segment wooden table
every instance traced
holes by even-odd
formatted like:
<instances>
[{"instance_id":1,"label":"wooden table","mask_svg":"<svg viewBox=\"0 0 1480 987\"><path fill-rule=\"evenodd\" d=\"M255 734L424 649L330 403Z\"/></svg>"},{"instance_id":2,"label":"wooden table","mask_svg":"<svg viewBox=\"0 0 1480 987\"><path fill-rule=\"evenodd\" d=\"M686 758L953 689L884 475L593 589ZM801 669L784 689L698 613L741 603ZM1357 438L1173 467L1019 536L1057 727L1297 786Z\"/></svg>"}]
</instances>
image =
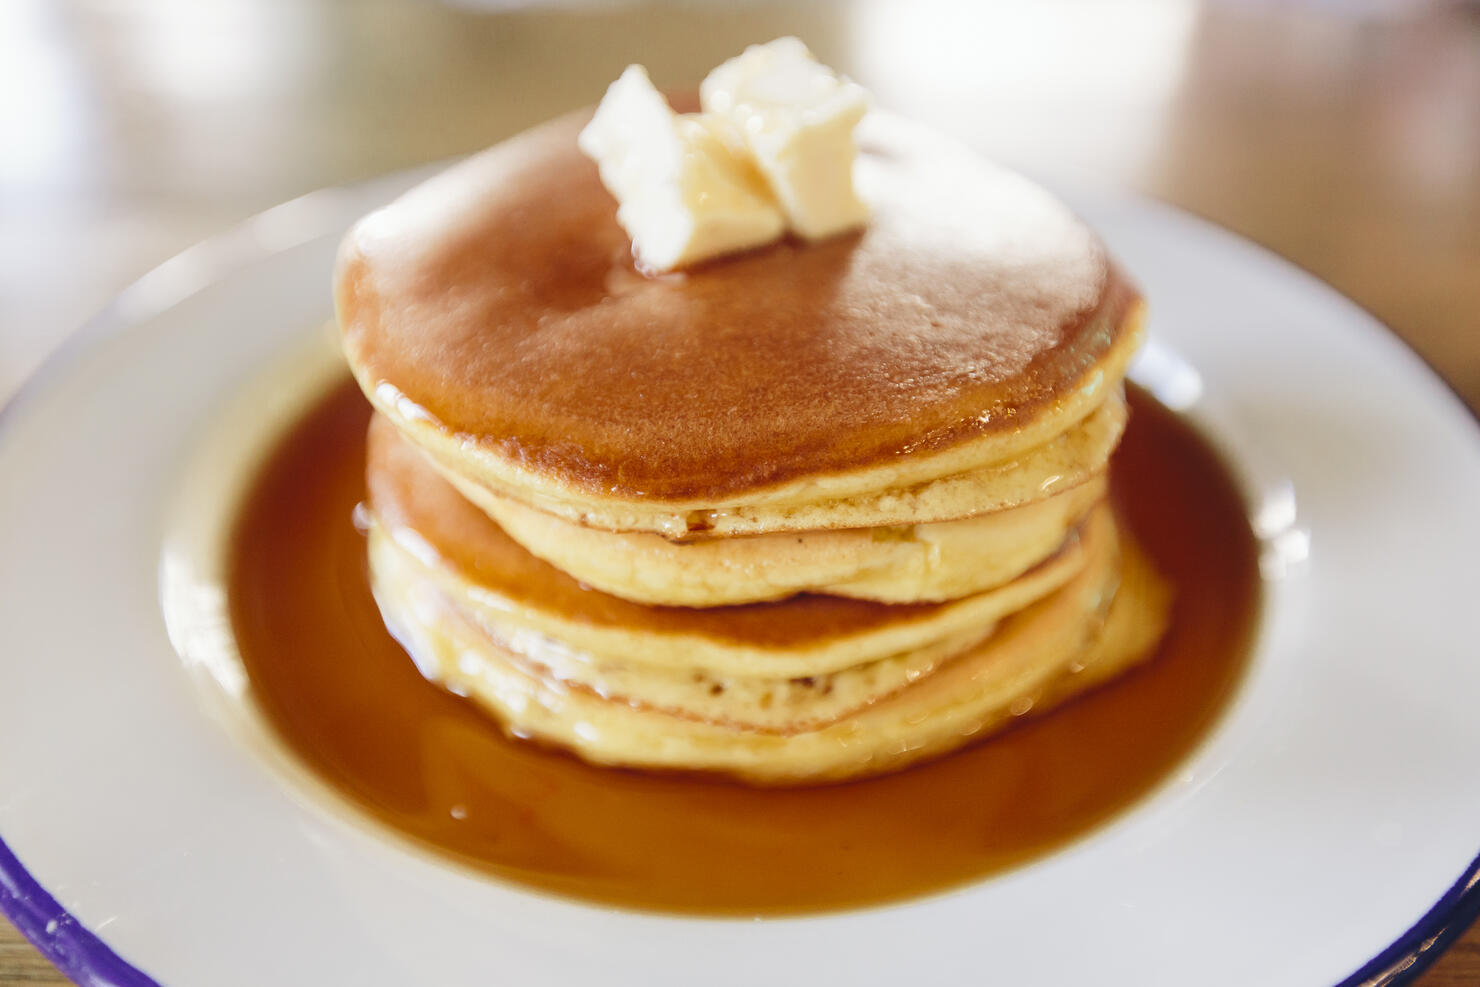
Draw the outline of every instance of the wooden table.
<instances>
[{"instance_id":1,"label":"wooden table","mask_svg":"<svg viewBox=\"0 0 1480 987\"><path fill-rule=\"evenodd\" d=\"M202 236L303 191L470 151L555 113L593 100L629 60L645 62L661 84L689 85L744 43L797 32L827 60L868 84L882 103L949 129L1001 159L1066 182L1116 184L1170 201L1264 244L1337 286L1395 329L1443 373L1472 408L1480 408L1480 11L1475 7L1367 2L1361 19L1335 16L1335 5L1045 2L1007 5L940 3L654 8L638 6L493 14L420 2L220 0L200 3L0 3L0 86L17 98L0 101L0 394L8 393L62 336L132 278ZM61 983L50 966L0 921L0 985ZM1477 927L1418 980L1425 987L1480 984L1480 931Z\"/></svg>"}]
</instances>

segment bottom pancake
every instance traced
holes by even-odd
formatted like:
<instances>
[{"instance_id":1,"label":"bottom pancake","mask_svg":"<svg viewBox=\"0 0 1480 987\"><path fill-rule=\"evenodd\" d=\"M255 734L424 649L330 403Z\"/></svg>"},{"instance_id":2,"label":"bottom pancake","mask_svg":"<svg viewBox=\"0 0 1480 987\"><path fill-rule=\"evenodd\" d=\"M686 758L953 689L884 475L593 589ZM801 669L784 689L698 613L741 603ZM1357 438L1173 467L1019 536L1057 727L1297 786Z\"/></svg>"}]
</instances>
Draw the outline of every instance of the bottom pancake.
<instances>
[{"instance_id":1,"label":"bottom pancake","mask_svg":"<svg viewBox=\"0 0 1480 987\"><path fill-rule=\"evenodd\" d=\"M405 554L392 549L372 555L372 582L386 622L428 677L486 707L514 734L563 747L594 763L633 767L721 772L758 784L792 784L841 779L891 771L991 734L1030 710L1040 711L1113 675L1148 654L1165 629L1168 590L1133 544L1119 544L1109 512L1101 512L1086 564L1068 582L982 633L986 636L953 655L937 654L907 669L903 683L877 699L809 728L780 731L738 726L722 718L684 715L560 677L548 650L543 661L496 638L432 579ZM802 699L812 686L798 685Z\"/></svg>"}]
</instances>

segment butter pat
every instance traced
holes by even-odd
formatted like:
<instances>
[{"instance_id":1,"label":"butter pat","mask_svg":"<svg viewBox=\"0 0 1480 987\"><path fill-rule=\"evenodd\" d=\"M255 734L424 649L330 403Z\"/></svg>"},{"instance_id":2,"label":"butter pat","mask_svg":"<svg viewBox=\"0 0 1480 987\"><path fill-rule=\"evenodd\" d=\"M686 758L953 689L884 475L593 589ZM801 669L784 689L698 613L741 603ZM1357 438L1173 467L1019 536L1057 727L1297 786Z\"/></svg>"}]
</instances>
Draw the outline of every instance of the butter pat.
<instances>
[{"instance_id":1,"label":"butter pat","mask_svg":"<svg viewBox=\"0 0 1480 987\"><path fill-rule=\"evenodd\" d=\"M664 272L709 258L770 243L784 234L785 222L762 177L723 118L708 114L675 114L641 67L633 64L609 88L590 123L579 136L579 148L597 163L603 183L619 202L617 219L633 240L633 251L641 267Z\"/></svg>"},{"instance_id":2,"label":"butter pat","mask_svg":"<svg viewBox=\"0 0 1480 987\"><path fill-rule=\"evenodd\" d=\"M817 62L803 43L794 37L787 37L752 47L713 70L700 86L702 108L729 121L761 169L792 230L809 240L828 237L865 224L869 212L855 192L852 171L857 151L853 131L868 108L867 94L862 88Z\"/></svg>"}]
</instances>

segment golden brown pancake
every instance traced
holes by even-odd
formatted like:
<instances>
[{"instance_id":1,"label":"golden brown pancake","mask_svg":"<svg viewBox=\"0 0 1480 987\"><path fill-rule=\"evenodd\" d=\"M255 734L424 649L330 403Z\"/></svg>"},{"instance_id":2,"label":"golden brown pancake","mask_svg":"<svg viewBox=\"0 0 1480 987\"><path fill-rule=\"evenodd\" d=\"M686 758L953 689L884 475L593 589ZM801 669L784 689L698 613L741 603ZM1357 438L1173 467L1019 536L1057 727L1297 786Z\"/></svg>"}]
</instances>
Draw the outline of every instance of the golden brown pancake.
<instances>
[{"instance_id":1,"label":"golden brown pancake","mask_svg":"<svg viewBox=\"0 0 1480 987\"><path fill-rule=\"evenodd\" d=\"M364 390L384 413L458 474L502 494L598 527L682 534L694 524L733 533L869 525L887 514L890 495L1007 463L1089 417L1115 390L1140 337L1137 296L1092 233L1044 191L927 131L876 113L860 131L859 185L874 211L866 230L819 244L782 243L670 276L650 278L636 272L613 202L574 140L588 114L582 112L522 134L456 167L360 222L343 243L335 295L346 354ZM937 520L979 513L969 484Z\"/></svg>"}]
</instances>

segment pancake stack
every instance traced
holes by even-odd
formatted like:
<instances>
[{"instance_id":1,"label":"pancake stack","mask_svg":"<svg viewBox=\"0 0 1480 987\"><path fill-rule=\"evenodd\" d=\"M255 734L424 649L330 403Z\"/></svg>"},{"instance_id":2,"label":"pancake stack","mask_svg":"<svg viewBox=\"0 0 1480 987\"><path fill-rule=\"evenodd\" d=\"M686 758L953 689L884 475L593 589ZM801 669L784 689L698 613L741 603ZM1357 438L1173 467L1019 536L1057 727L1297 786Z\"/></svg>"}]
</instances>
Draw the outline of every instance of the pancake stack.
<instances>
[{"instance_id":1,"label":"pancake stack","mask_svg":"<svg viewBox=\"0 0 1480 987\"><path fill-rule=\"evenodd\" d=\"M812 244L790 240L660 277L637 271L613 201L575 140L589 114L555 120L471 159L360 222L343 244L335 292L345 356L377 412L368 440L369 559L374 591L388 625L428 677L484 706L514 735L562 747L599 764L726 773L759 784L792 784L877 774L957 747L1104 679L1151 653L1166 623L1167 589L1119 526L1106 496L1108 464L1128 418L1121 380L1143 334L1140 299L1093 234L1047 193L937 135L877 112L860 126L856 184L873 213L865 230Z\"/></svg>"}]
</instances>

